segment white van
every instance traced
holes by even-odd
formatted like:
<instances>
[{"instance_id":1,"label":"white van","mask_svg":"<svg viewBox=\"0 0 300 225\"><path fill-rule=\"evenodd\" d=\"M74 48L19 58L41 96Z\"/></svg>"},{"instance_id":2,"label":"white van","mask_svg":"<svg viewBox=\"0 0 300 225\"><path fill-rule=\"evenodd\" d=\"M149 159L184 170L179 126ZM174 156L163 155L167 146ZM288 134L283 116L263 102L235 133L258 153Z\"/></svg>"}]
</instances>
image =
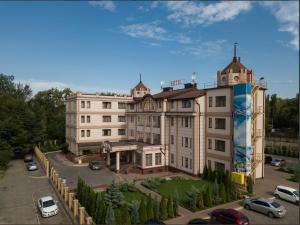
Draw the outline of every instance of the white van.
<instances>
[{"instance_id":1,"label":"white van","mask_svg":"<svg viewBox=\"0 0 300 225\"><path fill-rule=\"evenodd\" d=\"M277 198L279 198L295 203L299 204L299 191L293 188L288 187L284 186L277 186L274 192L274 196Z\"/></svg>"}]
</instances>

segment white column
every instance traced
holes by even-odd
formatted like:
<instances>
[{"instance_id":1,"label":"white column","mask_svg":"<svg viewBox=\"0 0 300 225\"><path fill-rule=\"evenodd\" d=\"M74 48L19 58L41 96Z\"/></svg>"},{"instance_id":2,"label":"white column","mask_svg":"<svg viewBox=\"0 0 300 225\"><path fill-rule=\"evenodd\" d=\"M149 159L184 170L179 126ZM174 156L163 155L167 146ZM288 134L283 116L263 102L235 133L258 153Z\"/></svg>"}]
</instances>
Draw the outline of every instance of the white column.
<instances>
[{"instance_id":1,"label":"white column","mask_svg":"<svg viewBox=\"0 0 300 225\"><path fill-rule=\"evenodd\" d=\"M120 169L120 152L116 152L116 172L118 173Z\"/></svg>"}]
</instances>

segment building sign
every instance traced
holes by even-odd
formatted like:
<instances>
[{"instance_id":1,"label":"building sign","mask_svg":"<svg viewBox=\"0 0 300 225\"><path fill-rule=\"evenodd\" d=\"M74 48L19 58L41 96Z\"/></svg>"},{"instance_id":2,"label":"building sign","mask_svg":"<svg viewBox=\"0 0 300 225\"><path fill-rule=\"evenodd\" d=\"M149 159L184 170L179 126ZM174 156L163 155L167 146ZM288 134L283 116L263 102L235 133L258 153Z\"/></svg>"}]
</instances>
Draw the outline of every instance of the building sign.
<instances>
[{"instance_id":1,"label":"building sign","mask_svg":"<svg viewBox=\"0 0 300 225\"><path fill-rule=\"evenodd\" d=\"M174 80L170 82L170 86L174 86L181 85L184 83L183 80Z\"/></svg>"},{"instance_id":2,"label":"building sign","mask_svg":"<svg viewBox=\"0 0 300 225\"><path fill-rule=\"evenodd\" d=\"M234 98L233 100L234 104L234 109L233 107L234 113L233 122L234 124L233 153L234 171L238 172L242 172L248 175L251 173L252 148L251 143L251 87L250 83L245 83L241 84L233 85L233 92Z\"/></svg>"}]
</instances>

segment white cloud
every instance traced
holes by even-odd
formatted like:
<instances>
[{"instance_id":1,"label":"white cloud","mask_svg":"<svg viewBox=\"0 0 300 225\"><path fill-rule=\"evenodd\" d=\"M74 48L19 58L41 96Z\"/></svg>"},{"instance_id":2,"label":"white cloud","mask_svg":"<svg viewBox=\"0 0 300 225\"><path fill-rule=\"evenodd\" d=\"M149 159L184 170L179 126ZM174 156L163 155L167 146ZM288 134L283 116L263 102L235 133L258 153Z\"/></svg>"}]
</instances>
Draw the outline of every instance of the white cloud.
<instances>
[{"instance_id":1,"label":"white cloud","mask_svg":"<svg viewBox=\"0 0 300 225\"><path fill-rule=\"evenodd\" d=\"M122 90L111 88L100 89L99 86L94 86L90 85L88 86L72 84L68 84L60 82L52 81L40 80L32 79L28 79L26 80L16 80L16 82L19 82L23 84L28 84L32 90L34 95L35 94L40 91L48 90L52 88L57 88L61 90L65 88L69 88L74 92L80 91L81 92L88 92L92 93L99 92L113 92L123 94L128 94L130 90Z\"/></svg>"},{"instance_id":2,"label":"white cloud","mask_svg":"<svg viewBox=\"0 0 300 225\"><path fill-rule=\"evenodd\" d=\"M181 34L177 35L174 39L174 41L175 41L182 44L191 44L193 41L191 38L183 34Z\"/></svg>"},{"instance_id":3,"label":"white cloud","mask_svg":"<svg viewBox=\"0 0 300 225\"><path fill-rule=\"evenodd\" d=\"M91 5L95 6L99 6L107 10L112 12L115 11L116 7L114 2L112 1L108 1L108 0L106 1L89 1L88 3Z\"/></svg>"},{"instance_id":4,"label":"white cloud","mask_svg":"<svg viewBox=\"0 0 300 225\"><path fill-rule=\"evenodd\" d=\"M167 18L172 21L186 25L205 25L212 24L218 22L225 21L233 19L241 13L247 11L251 9L251 3L247 1L227 1L215 3L207 4L206 5L201 2L187 1L169 1L165 3L167 8L171 13Z\"/></svg>"},{"instance_id":5,"label":"white cloud","mask_svg":"<svg viewBox=\"0 0 300 225\"><path fill-rule=\"evenodd\" d=\"M138 24L133 24L124 26L120 26L121 31L126 34L132 37L137 38L145 38L157 40L166 40L165 34L168 32L163 28L159 26L155 23L136 23Z\"/></svg>"},{"instance_id":6,"label":"white cloud","mask_svg":"<svg viewBox=\"0 0 300 225\"><path fill-rule=\"evenodd\" d=\"M271 12L279 22L280 26L279 31L283 32L287 32L291 34L294 38L290 41L290 45L294 47L294 48L298 50L299 48L299 2L297 1L284 1L286 2L278 1L271 1L267 2L262 2L261 5L262 5L270 10Z\"/></svg>"},{"instance_id":7,"label":"white cloud","mask_svg":"<svg viewBox=\"0 0 300 225\"><path fill-rule=\"evenodd\" d=\"M187 54L193 55L196 56L204 57L216 55L223 52L224 49L226 45L227 47L227 41L225 40L218 40L214 41L208 41L200 42L199 44L191 46L184 48L184 52Z\"/></svg>"}]
</instances>

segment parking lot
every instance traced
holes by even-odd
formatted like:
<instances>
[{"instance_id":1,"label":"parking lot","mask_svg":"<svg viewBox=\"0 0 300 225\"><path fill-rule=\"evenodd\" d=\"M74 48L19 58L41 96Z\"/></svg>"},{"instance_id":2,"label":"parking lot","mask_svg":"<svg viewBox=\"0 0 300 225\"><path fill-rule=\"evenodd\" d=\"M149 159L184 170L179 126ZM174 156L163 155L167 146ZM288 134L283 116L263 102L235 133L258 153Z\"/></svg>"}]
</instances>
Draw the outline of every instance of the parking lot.
<instances>
[{"instance_id":1,"label":"parking lot","mask_svg":"<svg viewBox=\"0 0 300 225\"><path fill-rule=\"evenodd\" d=\"M57 203L59 208L59 213L55 216L48 218L42 218L36 206L37 200L41 197L51 195L55 200L59 200L49 180L38 164L39 168L37 171L28 172L23 161L24 160L14 160L10 162L9 167L4 176L0 181L0 224L71 224L71 221L60 202Z\"/></svg>"},{"instance_id":2,"label":"parking lot","mask_svg":"<svg viewBox=\"0 0 300 225\"><path fill-rule=\"evenodd\" d=\"M86 165L79 166L77 165L72 164L69 162L64 161L64 156L59 152L54 152L52 153L48 153L46 156L50 162L58 172L62 178L66 178L67 185L72 188L76 188L77 184L77 180L79 176L80 177L84 179L88 184L94 187L96 187L109 184L114 180L118 181L119 177L113 172L106 168L106 167L100 170L92 170Z\"/></svg>"}]
</instances>

